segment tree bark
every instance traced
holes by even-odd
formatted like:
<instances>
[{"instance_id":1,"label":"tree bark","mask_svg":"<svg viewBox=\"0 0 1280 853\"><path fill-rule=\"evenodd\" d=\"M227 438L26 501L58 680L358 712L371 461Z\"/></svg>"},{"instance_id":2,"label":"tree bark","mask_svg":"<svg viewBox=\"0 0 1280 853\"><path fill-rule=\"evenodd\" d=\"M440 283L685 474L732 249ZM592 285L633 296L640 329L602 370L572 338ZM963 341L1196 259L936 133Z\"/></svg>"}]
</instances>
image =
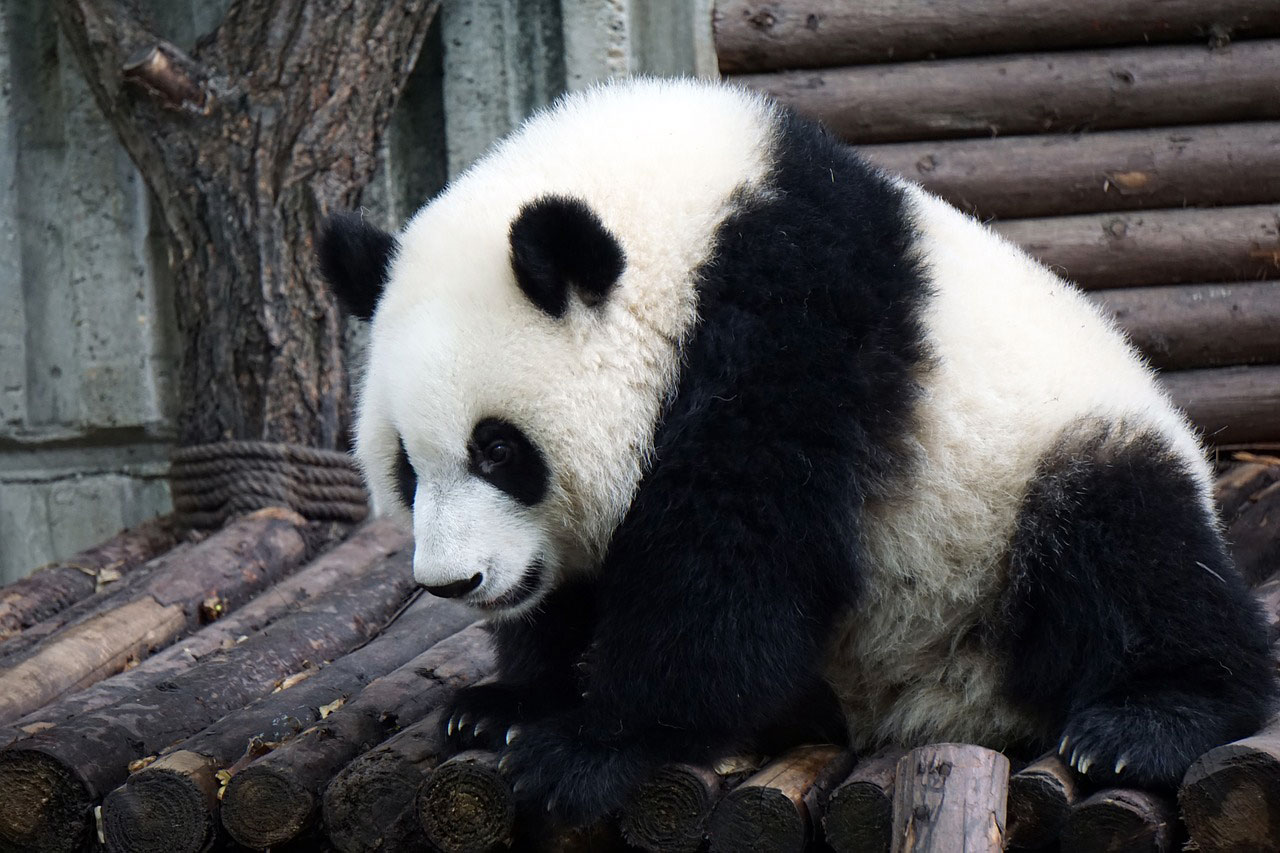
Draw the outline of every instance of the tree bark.
<instances>
[{"instance_id":1,"label":"tree bark","mask_svg":"<svg viewBox=\"0 0 1280 853\"><path fill-rule=\"evenodd\" d=\"M124 530L105 542L84 550L64 560L39 568L27 577L0 589L0 640L4 640L86 598L177 544L180 533L167 516L146 521L136 527Z\"/></svg>"},{"instance_id":2,"label":"tree bark","mask_svg":"<svg viewBox=\"0 0 1280 853\"><path fill-rule=\"evenodd\" d=\"M477 853L512 843L515 823L515 801L508 785L497 770L498 757L496 753L480 750L469 750L458 754L442 764L429 774L418 793L417 808L421 828L430 844L443 853Z\"/></svg>"},{"instance_id":3,"label":"tree bark","mask_svg":"<svg viewBox=\"0 0 1280 853\"><path fill-rule=\"evenodd\" d=\"M713 25L720 70L725 73L925 59L936 57L1171 41L1223 41L1231 36L1280 35L1280 9L1260 4L1255 0L1220 0L1209 5L1198 0L1163 0L1158 5L1144 0L1093 0L1072 4L1045 3L1040 0L868 0L784 0L766 3L753 0L720 0L715 5Z\"/></svg>"},{"instance_id":4,"label":"tree bark","mask_svg":"<svg viewBox=\"0 0 1280 853\"><path fill-rule=\"evenodd\" d=\"M1174 828L1176 817L1173 805L1157 795L1144 791L1112 788L1097 792L1076 806L1068 818L1061 837L1062 850L1096 851L1100 853L1166 853L1174 848Z\"/></svg>"},{"instance_id":5,"label":"tree bark","mask_svg":"<svg viewBox=\"0 0 1280 853\"><path fill-rule=\"evenodd\" d=\"M889 853L892 841L893 800L897 766L905 751L898 747L886 747L855 766L851 774L833 790L821 819L827 842L837 853Z\"/></svg>"},{"instance_id":6,"label":"tree bark","mask_svg":"<svg viewBox=\"0 0 1280 853\"><path fill-rule=\"evenodd\" d=\"M76 689L87 687L123 669L128 662L144 659L152 649L164 647L205 620L216 619L293 570L308 555L303 518L286 510L266 509L245 517L178 556L150 575L142 587L96 615L64 629L25 653L8 657L0 674L0 722L12 721Z\"/></svg>"},{"instance_id":7,"label":"tree bark","mask_svg":"<svg viewBox=\"0 0 1280 853\"><path fill-rule=\"evenodd\" d=\"M455 604L423 594L371 642L340 658L294 686L278 691L226 716L207 729L165 750L157 761L136 772L104 799L102 815L108 850L198 853L214 843L217 824L217 799L210 800L204 793L211 788L217 791L217 775L244 757L287 741L351 699L369 684L474 621L473 616Z\"/></svg>"},{"instance_id":8,"label":"tree bark","mask_svg":"<svg viewBox=\"0 0 1280 853\"><path fill-rule=\"evenodd\" d=\"M1109 314L1155 367L1166 370L1280 362L1280 281L1108 289L1091 293L1092 298Z\"/></svg>"},{"instance_id":9,"label":"tree bark","mask_svg":"<svg viewBox=\"0 0 1280 853\"><path fill-rule=\"evenodd\" d=\"M1219 51L1199 46L1147 47L962 59L736 76L733 81L771 94L803 114L819 119L850 142L864 143L1146 127L1280 119L1280 98L1276 98L1276 63L1280 61L1280 40L1239 41Z\"/></svg>"},{"instance_id":10,"label":"tree bark","mask_svg":"<svg viewBox=\"0 0 1280 853\"><path fill-rule=\"evenodd\" d=\"M1073 772L1062 763L1056 754L1049 753L1010 777L1008 801L1006 842L1008 846L1023 849L1036 849L1045 847L1057 841L1062 832L1077 796L1077 780Z\"/></svg>"},{"instance_id":11,"label":"tree bark","mask_svg":"<svg viewBox=\"0 0 1280 853\"><path fill-rule=\"evenodd\" d=\"M440 731L441 713L436 711L350 762L329 784L323 793L322 808L325 833L330 843L342 853L373 853L377 851L412 853L427 853L430 849L420 826L416 804L417 793L428 772L434 769L448 749Z\"/></svg>"},{"instance_id":12,"label":"tree bark","mask_svg":"<svg viewBox=\"0 0 1280 853\"><path fill-rule=\"evenodd\" d=\"M190 671L147 687L135 696L22 739L0 753L0 848L39 851L70 851L78 848L92 825L91 809L100 797L126 780L129 764L208 727L224 715L265 694L291 676L343 654L371 637L397 612L414 588L407 553L384 560L379 569L313 600Z\"/></svg>"},{"instance_id":13,"label":"tree bark","mask_svg":"<svg viewBox=\"0 0 1280 853\"><path fill-rule=\"evenodd\" d=\"M1192 838L1202 853L1259 853L1280 849L1280 718L1276 718L1257 735L1213 749L1195 761L1184 778L1178 797L1178 804Z\"/></svg>"},{"instance_id":14,"label":"tree bark","mask_svg":"<svg viewBox=\"0 0 1280 853\"><path fill-rule=\"evenodd\" d=\"M1203 432L1205 441L1211 444L1229 444L1274 441L1280 438L1280 365L1259 365L1162 373L1160 380L1175 402L1185 410L1192 423Z\"/></svg>"},{"instance_id":15,"label":"tree bark","mask_svg":"<svg viewBox=\"0 0 1280 853\"><path fill-rule=\"evenodd\" d=\"M222 795L222 825L238 843L255 848L275 847L293 841L312 829L318 815L321 795L326 785L347 763L387 738L400 726L412 724L440 706L452 692L487 675L494 666L489 636L479 625L459 632L390 673L375 680L344 706L288 743L249 764L233 776Z\"/></svg>"},{"instance_id":16,"label":"tree bark","mask_svg":"<svg viewBox=\"0 0 1280 853\"><path fill-rule=\"evenodd\" d=\"M914 749L906 754L898 763L893 818L893 853L949 853L956 850L997 853L1004 849L1009 762L1002 754L977 746L941 744Z\"/></svg>"},{"instance_id":17,"label":"tree bark","mask_svg":"<svg viewBox=\"0 0 1280 853\"><path fill-rule=\"evenodd\" d=\"M773 761L726 795L714 810L709 827L710 850L715 851L759 851L763 853L800 852L814 839L820 799L824 805L826 793L847 775L852 766L854 756L834 746L799 746Z\"/></svg>"},{"instance_id":18,"label":"tree bark","mask_svg":"<svg viewBox=\"0 0 1280 853\"><path fill-rule=\"evenodd\" d=\"M1243 281L1280 278L1280 204L1225 208L1157 210L1127 213L1107 213L996 222L994 229L1085 290L1146 285Z\"/></svg>"},{"instance_id":19,"label":"tree bark","mask_svg":"<svg viewBox=\"0 0 1280 853\"><path fill-rule=\"evenodd\" d=\"M333 210L350 207L373 174L378 140L414 63L439 0L233 0L221 25L188 56L153 32L133 0L55 0L55 12L96 99L149 186L168 235L175 278L175 305L184 347L179 388L185 391L180 422L180 442L194 444L230 439L263 439L333 449L343 447L349 417L342 358L340 317L313 261L313 236L319 220Z\"/></svg>"},{"instance_id":20,"label":"tree bark","mask_svg":"<svg viewBox=\"0 0 1280 853\"><path fill-rule=\"evenodd\" d=\"M956 206L983 219L1033 217L1121 210L1263 204L1280 198L1280 122L1247 122L1231 124L1089 133L914 142L860 147L861 153L876 164L918 182Z\"/></svg>"}]
</instances>

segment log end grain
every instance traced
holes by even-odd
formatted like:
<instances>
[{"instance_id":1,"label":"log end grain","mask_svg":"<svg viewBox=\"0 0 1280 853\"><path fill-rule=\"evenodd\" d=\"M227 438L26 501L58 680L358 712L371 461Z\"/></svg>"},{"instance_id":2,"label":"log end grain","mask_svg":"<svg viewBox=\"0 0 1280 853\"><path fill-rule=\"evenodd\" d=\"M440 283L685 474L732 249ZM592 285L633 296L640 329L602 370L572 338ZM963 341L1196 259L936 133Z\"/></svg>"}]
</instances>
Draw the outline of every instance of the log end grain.
<instances>
[{"instance_id":1,"label":"log end grain","mask_svg":"<svg viewBox=\"0 0 1280 853\"><path fill-rule=\"evenodd\" d=\"M236 841L245 846L260 849L283 844L292 840L309 825L318 804L313 793L288 775L269 767L251 765L235 775L224 792L221 809L222 826Z\"/></svg>"},{"instance_id":2,"label":"log end grain","mask_svg":"<svg viewBox=\"0 0 1280 853\"><path fill-rule=\"evenodd\" d=\"M1193 839L1204 853L1258 853L1280 849L1280 737L1273 733L1275 723L1260 735L1210 750L1193 764L1184 779L1178 798L1182 814Z\"/></svg>"},{"instance_id":3,"label":"log end grain","mask_svg":"<svg viewBox=\"0 0 1280 853\"><path fill-rule=\"evenodd\" d=\"M436 768L421 785L417 802L419 821L429 842L445 853L471 853L510 843L514 830L515 807L510 788L496 770L496 754L478 751L467 751L458 755Z\"/></svg>"},{"instance_id":4,"label":"log end grain","mask_svg":"<svg viewBox=\"0 0 1280 853\"><path fill-rule=\"evenodd\" d=\"M720 778L710 769L684 764L663 766L636 790L621 816L620 827L623 836L629 844L647 851L672 851L676 853L690 853L699 849L705 836L706 824L719 798L722 786Z\"/></svg>"},{"instance_id":5,"label":"log end grain","mask_svg":"<svg viewBox=\"0 0 1280 853\"><path fill-rule=\"evenodd\" d=\"M0 753L0 849L54 853L78 850L87 837L93 803L90 793L69 767L37 750L19 748Z\"/></svg>"},{"instance_id":6,"label":"log end grain","mask_svg":"<svg viewBox=\"0 0 1280 853\"><path fill-rule=\"evenodd\" d=\"M1062 850L1097 851L1101 853L1164 853L1174 848L1172 842L1175 817L1172 805L1156 795L1147 792L1125 789L1105 789L1094 794L1076 806L1068 818L1061 837Z\"/></svg>"},{"instance_id":7,"label":"log end grain","mask_svg":"<svg viewBox=\"0 0 1280 853\"><path fill-rule=\"evenodd\" d=\"M186 772L182 769L153 765L131 776L125 784L111 792L104 800L102 810L102 826L108 849L138 853L197 853L208 848L216 831L214 820L217 784L211 772Z\"/></svg>"},{"instance_id":8,"label":"log end grain","mask_svg":"<svg viewBox=\"0 0 1280 853\"><path fill-rule=\"evenodd\" d=\"M868 853L888 853L892 829L892 785L887 791L872 782L855 780L843 786L832 794L822 819L827 843L840 853L854 853L859 850Z\"/></svg>"},{"instance_id":9,"label":"log end grain","mask_svg":"<svg viewBox=\"0 0 1280 853\"><path fill-rule=\"evenodd\" d=\"M1075 802L1077 786L1075 775L1054 755L1047 755L1010 777L1007 816L1007 845L1014 848L1035 849L1049 845L1059 837Z\"/></svg>"},{"instance_id":10,"label":"log end grain","mask_svg":"<svg viewBox=\"0 0 1280 853\"><path fill-rule=\"evenodd\" d=\"M717 853L736 853L740 851L757 851L761 853L782 853L786 851L802 851L809 840L809 828L804 816L797 808L795 802L778 789L758 786L744 785L728 794L719 804L712 815L710 826L711 850Z\"/></svg>"},{"instance_id":11,"label":"log end grain","mask_svg":"<svg viewBox=\"0 0 1280 853\"><path fill-rule=\"evenodd\" d=\"M345 853L360 853L389 850L413 851L429 849L419 827L415 797L424 778L422 770L412 762L394 753L375 751L356 759L328 785L322 799L325 831L331 842Z\"/></svg>"}]
</instances>

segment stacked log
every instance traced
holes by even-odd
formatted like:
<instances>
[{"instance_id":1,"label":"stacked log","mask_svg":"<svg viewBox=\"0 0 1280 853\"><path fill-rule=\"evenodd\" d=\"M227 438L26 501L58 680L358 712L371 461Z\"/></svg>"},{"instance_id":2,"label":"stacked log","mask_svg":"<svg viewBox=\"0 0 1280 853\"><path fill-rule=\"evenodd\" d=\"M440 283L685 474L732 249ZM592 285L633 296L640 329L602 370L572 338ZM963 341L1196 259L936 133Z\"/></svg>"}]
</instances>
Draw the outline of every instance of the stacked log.
<instances>
[{"instance_id":1,"label":"stacked log","mask_svg":"<svg viewBox=\"0 0 1280 853\"><path fill-rule=\"evenodd\" d=\"M1273 445L1280 437L1280 351L1274 322L1280 307L1280 14L1280 7L1258 0L1085 3L1058 5L1022 0L772 0L716 0L713 23L720 68L736 82L768 93L858 144L871 163L907 177L973 214L1094 295L1167 379L1166 388L1211 443L1228 447Z\"/></svg>"},{"instance_id":2,"label":"stacked log","mask_svg":"<svg viewBox=\"0 0 1280 853\"><path fill-rule=\"evenodd\" d=\"M355 851L524 849L533 850L728 850L945 851L955 849L1174 850L1189 838L1199 850L1276 850L1280 820L1280 721L1253 737L1212 750L1195 763L1179 796L1185 828L1171 799L1146 791L1092 788L1050 754L1011 774L1008 758L972 745L942 744L856 756L833 745L806 745L778 757L665 766L637 790L620 815L586 828L554 828L521 811L494 754L473 751L451 756L439 733L440 708L454 690L492 673L492 651L483 630L456 606L414 592L408 536L388 522L368 524L223 616L118 675L58 699L14 721L0 743L0 850L79 850L100 834L99 844L112 851L193 851L231 846ZM1280 636L1280 535L1280 458L1240 452L1218 481L1217 496L1236 558ZM246 554L274 555L298 528L289 514L243 518L198 544L178 545L109 590L90 594L67 622L18 653L56 646L81 623L161 588L179 588L175 562L208 577L228 577L201 553L244 571Z\"/></svg>"}]
</instances>

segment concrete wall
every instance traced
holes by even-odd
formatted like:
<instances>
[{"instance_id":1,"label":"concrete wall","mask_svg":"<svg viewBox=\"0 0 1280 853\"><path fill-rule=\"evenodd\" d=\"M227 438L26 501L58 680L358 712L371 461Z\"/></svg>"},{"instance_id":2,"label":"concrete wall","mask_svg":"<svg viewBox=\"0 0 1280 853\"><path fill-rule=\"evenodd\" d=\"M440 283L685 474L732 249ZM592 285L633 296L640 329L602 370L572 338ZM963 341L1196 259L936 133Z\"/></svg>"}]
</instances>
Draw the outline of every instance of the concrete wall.
<instances>
[{"instance_id":1,"label":"concrete wall","mask_svg":"<svg viewBox=\"0 0 1280 853\"><path fill-rule=\"evenodd\" d=\"M21 576L34 566L69 554L168 508L167 459L173 436L175 336L166 252L151 218L148 191L97 109L44 0L3 0L0 15L0 584ZM605 77L636 73L712 73L709 0L446 0L387 137L380 170L362 203L370 217L393 229L501 135L560 93ZM218 23L229 0L146 0L161 34L188 47ZM360 348L358 329L351 332L353 349Z\"/></svg>"}]
</instances>

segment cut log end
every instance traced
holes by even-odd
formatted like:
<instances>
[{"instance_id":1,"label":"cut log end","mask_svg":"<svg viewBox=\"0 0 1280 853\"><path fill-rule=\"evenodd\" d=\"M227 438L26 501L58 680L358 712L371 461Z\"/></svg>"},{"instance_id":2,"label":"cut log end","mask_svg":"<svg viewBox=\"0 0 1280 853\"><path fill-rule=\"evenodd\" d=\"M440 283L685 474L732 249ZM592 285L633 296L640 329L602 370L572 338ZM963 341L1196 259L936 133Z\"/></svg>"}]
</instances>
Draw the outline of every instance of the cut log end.
<instances>
[{"instance_id":1,"label":"cut log end","mask_svg":"<svg viewBox=\"0 0 1280 853\"><path fill-rule=\"evenodd\" d=\"M135 775L124 785L114 790L105 798L102 810L104 835L108 849L136 853L194 853L208 848L215 832L209 800L216 799L216 789L202 783L202 777L153 766Z\"/></svg>"},{"instance_id":2,"label":"cut log end","mask_svg":"<svg viewBox=\"0 0 1280 853\"><path fill-rule=\"evenodd\" d=\"M703 840L707 821L718 800L721 789L721 780L712 770L691 765L678 764L663 767L638 788L623 813L620 823L622 834L628 843L647 851L672 851L676 853L691 853L699 848Z\"/></svg>"},{"instance_id":3,"label":"cut log end","mask_svg":"<svg viewBox=\"0 0 1280 853\"><path fill-rule=\"evenodd\" d=\"M840 788L831 798L823 818L823 823L828 843L839 851L866 851L870 853L888 853L892 827L892 787L886 790L869 781L854 781Z\"/></svg>"},{"instance_id":4,"label":"cut log end","mask_svg":"<svg viewBox=\"0 0 1280 853\"><path fill-rule=\"evenodd\" d=\"M809 838L809 829L804 815L799 812L795 803L782 792L773 788L745 785L727 795L716 809L712 817L711 850L717 853L729 853L733 851L758 851L762 853L803 850Z\"/></svg>"},{"instance_id":5,"label":"cut log end","mask_svg":"<svg viewBox=\"0 0 1280 853\"><path fill-rule=\"evenodd\" d=\"M1175 817L1172 806L1160 797L1143 791L1123 789L1107 789L1094 794L1074 808L1067 820L1061 839L1062 850L1097 851L1101 853L1164 853L1173 849L1173 828Z\"/></svg>"},{"instance_id":6,"label":"cut log end","mask_svg":"<svg viewBox=\"0 0 1280 853\"><path fill-rule=\"evenodd\" d=\"M1054 755L1048 755L1034 762L1010 778L1008 803L1007 842L1010 847L1033 849L1050 845L1060 836L1076 799L1076 779L1070 770Z\"/></svg>"},{"instance_id":7,"label":"cut log end","mask_svg":"<svg viewBox=\"0 0 1280 853\"><path fill-rule=\"evenodd\" d=\"M57 853L78 850L85 839L86 817L93 804L89 794L72 769L39 751L30 749L12 749L0 754L0 789L6 793L0 800L0 849Z\"/></svg>"},{"instance_id":8,"label":"cut log end","mask_svg":"<svg viewBox=\"0 0 1280 853\"><path fill-rule=\"evenodd\" d=\"M259 849L283 844L294 839L310 823L317 804L313 793L286 775L267 767L250 766L235 775L224 793L221 812L223 826L236 841L245 846Z\"/></svg>"},{"instance_id":9,"label":"cut log end","mask_svg":"<svg viewBox=\"0 0 1280 853\"><path fill-rule=\"evenodd\" d=\"M365 756L349 765L327 788L323 797L323 815L325 830L331 842L342 851L369 851L385 849L409 849L413 839L418 835L415 797L424 775L416 765L396 754L378 753Z\"/></svg>"},{"instance_id":10,"label":"cut log end","mask_svg":"<svg viewBox=\"0 0 1280 853\"><path fill-rule=\"evenodd\" d=\"M435 769L423 783L417 801L419 817L423 830L431 844L445 853L469 853L489 850L497 846L511 843L516 809L509 787L496 770L496 754L474 750L461 753Z\"/></svg>"},{"instance_id":11,"label":"cut log end","mask_svg":"<svg viewBox=\"0 0 1280 853\"><path fill-rule=\"evenodd\" d=\"M1178 799L1182 814L1193 839L1204 853L1248 852L1280 849L1280 741L1278 723L1274 723L1257 736L1211 750L1195 762L1186 774Z\"/></svg>"}]
</instances>

